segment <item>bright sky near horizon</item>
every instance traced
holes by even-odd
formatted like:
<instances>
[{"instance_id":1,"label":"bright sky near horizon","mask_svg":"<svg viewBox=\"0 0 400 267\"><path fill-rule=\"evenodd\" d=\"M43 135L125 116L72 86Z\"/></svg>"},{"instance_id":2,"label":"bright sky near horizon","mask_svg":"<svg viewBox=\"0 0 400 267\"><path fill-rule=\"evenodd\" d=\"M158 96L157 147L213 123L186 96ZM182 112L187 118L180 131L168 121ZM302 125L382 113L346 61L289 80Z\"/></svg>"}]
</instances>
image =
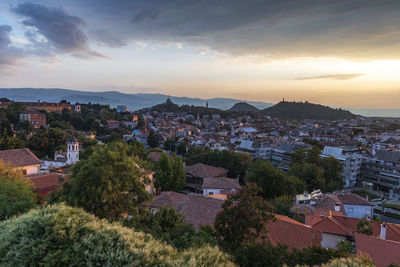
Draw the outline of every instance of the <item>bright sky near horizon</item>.
<instances>
[{"instance_id":1,"label":"bright sky near horizon","mask_svg":"<svg viewBox=\"0 0 400 267\"><path fill-rule=\"evenodd\" d=\"M400 1L380 0L373 1L351 0L309 0L303 1L243 0L145 0L45 0L31 1L5 0L0 2L0 87L52 87L97 91L114 90L131 93L143 92L207 98L216 97L228 97L269 102L276 102L282 99L313 102L339 107L400 109Z\"/></svg>"}]
</instances>

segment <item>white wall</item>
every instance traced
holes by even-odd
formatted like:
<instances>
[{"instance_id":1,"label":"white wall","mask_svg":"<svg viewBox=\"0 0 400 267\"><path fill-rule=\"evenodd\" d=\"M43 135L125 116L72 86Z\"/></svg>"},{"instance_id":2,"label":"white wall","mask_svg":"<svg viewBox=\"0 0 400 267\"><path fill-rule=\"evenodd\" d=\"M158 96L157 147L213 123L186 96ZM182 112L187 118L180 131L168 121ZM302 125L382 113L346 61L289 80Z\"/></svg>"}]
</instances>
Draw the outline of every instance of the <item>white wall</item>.
<instances>
[{"instance_id":1,"label":"white wall","mask_svg":"<svg viewBox=\"0 0 400 267\"><path fill-rule=\"evenodd\" d=\"M26 174L24 175L32 175L39 174L40 170L40 165L33 165L29 166L25 166L23 167L22 168Z\"/></svg>"},{"instance_id":2,"label":"white wall","mask_svg":"<svg viewBox=\"0 0 400 267\"><path fill-rule=\"evenodd\" d=\"M220 194L220 193L222 189L204 189L203 191L203 195L216 194Z\"/></svg>"},{"instance_id":3,"label":"white wall","mask_svg":"<svg viewBox=\"0 0 400 267\"><path fill-rule=\"evenodd\" d=\"M346 237L344 236L332 234L326 233L322 233L322 238L321 243L322 247L327 248L336 249L339 242L342 241L346 240Z\"/></svg>"}]
</instances>

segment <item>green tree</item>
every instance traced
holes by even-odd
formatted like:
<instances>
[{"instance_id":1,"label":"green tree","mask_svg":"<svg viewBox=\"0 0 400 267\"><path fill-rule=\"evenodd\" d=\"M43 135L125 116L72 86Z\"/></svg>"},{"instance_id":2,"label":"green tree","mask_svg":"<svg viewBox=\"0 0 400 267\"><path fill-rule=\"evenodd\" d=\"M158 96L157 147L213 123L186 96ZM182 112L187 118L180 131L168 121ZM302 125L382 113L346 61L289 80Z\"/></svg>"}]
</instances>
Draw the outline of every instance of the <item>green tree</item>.
<instances>
[{"instance_id":1,"label":"green tree","mask_svg":"<svg viewBox=\"0 0 400 267\"><path fill-rule=\"evenodd\" d=\"M234 194L228 196L228 198L222 206L222 211L217 216L214 224L219 238L223 241L228 248L236 248L247 243L254 243L256 240L265 239L268 232L267 225L268 221L275 219L271 206L259 195L262 193L262 189L253 183L248 183Z\"/></svg>"},{"instance_id":2,"label":"green tree","mask_svg":"<svg viewBox=\"0 0 400 267\"><path fill-rule=\"evenodd\" d=\"M12 166L6 164L0 159L0 220L3 220L7 218L27 211L32 208L36 205L37 196L33 189L33 183L29 180L23 178L23 174L21 170L16 169Z\"/></svg>"},{"instance_id":3,"label":"green tree","mask_svg":"<svg viewBox=\"0 0 400 267\"><path fill-rule=\"evenodd\" d=\"M254 162L251 166L247 179L248 182L252 182L258 184L262 189L262 196L266 199L272 199L284 195L292 195L296 193L303 192L305 188L304 183L294 176L289 176L285 174L282 170L276 168L268 161L259 159Z\"/></svg>"},{"instance_id":4,"label":"green tree","mask_svg":"<svg viewBox=\"0 0 400 267\"><path fill-rule=\"evenodd\" d=\"M373 230L371 225L367 219L365 218L362 219L361 218L357 224L357 232L361 234L369 235L369 236L373 234Z\"/></svg>"},{"instance_id":5,"label":"green tree","mask_svg":"<svg viewBox=\"0 0 400 267\"><path fill-rule=\"evenodd\" d=\"M157 134L152 130L150 130L148 137L147 142L150 148L155 148L159 147L159 138Z\"/></svg>"},{"instance_id":6,"label":"green tree","mask_svg":"<svg viewBox=\"0 0 400 267\"><path fill-rule=\"evenodd\" d=\"M98 216L112 219L117 218L123 213L127 213L134 212L139 204L146 200L150 197L146 191L142 179L143 175L132 158L128 156L128 146L122 143L116 143L106 146L96 146L88 158L80 161L73 167L70 184L62 191L60 199L67 201L70 205L82 207L88 212L92 212Z\"/></svg>"},{"instance_id":7,"label":"green tree","mask_svg":"<svg viewBox=\"0 0 400 267\"><path fill-rule=\"evenodd\" d=\"M133 141L129 143L129 155L132 156L136 156L143 160L147 159L147 154L148 154L144 145L144 144L136 140L133 140Z\"/></svg>"},{"instance_id":8,"label":"green tree","mask_svg":"<svg viewBox=\"0 0 400 267\"><path fill-rule=\"evenodd\" d=\"M289 195L283 195L275 198L270 202L274 208L274 212L277 214L285 215L286 216L290 216L291 214L290 209L293 205L294 201L293 196Z\"/></svg>"},{"instance_id":9,"label":"green tree","mask_svg":"<svg viewBox=\"0 0 400 267\"><path fill-rule=\"evenodd\" d=\"M174 155L168 156L164 153L162 153L156 167L156 172L155 176L156 187L161 189L163 191L174 191L178 192L183 190L186 180L186 175L181 158Z\"/></svg>"},{"instance_id":10,"label":"green tree","mask_svg":"<svg viewBox=\"0 0 400 267\"><path fill-rule=\"evenodd\" d=\"M187 148L185 143L184 142L180 142L177 147L177 154L184 156L186 155Z\"/></svg>"}]
</instances>

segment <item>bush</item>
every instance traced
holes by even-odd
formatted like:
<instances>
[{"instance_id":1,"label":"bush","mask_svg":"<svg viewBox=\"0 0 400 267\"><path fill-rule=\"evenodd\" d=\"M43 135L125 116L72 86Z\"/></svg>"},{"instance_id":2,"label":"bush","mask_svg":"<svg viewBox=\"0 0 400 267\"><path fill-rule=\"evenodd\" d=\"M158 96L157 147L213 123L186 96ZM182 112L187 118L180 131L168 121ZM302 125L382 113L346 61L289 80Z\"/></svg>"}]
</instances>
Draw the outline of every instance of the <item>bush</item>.
<instances>
[{"instance_id":1,"label":"bush","mask_svg":"<svg viewBox=\"0 0 400 267\"><path fill-rule=\"evenodd\" d=\"M92 215L85 212L81 209L69 207L64 204L58 204L34 210L17 218L11 219L0 223L0 266L28 266L32 265L51 266L64 266L68 265L81 266L153 266L157 265L172 266L233 266L227 255L223 253L216 247L207 246L196 249L191 249L180 252L168 245L155 239L151 235L134 231L118 224L99 219Z\"/></svg>"},{"instance_id":2,"label":"bush","mask_svg":"<svg viewBox=\"0 0 400 267\"><path fill-rule=\"evenodd\" d=\"M0 220L3 220L13 216L27 211L35 206L37 199L37 195L34 191L33 184L30 180L23 178L23 174L21 170L18 170L0 160Z\"/></svg>"}]
</instances>

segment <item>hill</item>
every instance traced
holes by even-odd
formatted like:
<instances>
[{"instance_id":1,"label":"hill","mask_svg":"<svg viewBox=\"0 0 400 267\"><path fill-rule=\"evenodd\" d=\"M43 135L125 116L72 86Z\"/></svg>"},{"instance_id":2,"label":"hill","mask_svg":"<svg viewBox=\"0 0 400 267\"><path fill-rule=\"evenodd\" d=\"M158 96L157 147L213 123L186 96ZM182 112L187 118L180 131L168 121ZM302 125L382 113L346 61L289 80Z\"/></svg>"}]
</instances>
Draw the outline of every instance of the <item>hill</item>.
<instances>
[{"instance_id":1,"label":"hill","mask_svg":"<svg viewBox=\"0 0 400 267\"><path fill-rule=\"evenodd\" d=\"M228 256L220 251L218 247L207 246L180 251L154 238L150 235L127 228L118 223L111 223L105 220L101 220L81 209L69 207L63 204L43 207L32 211L19 217L0 222L0 266L161 266L235 266L229 260Z\"/></svg>"},{"instance_id":2,"label":"hill","mask_svg":"<svg viewBox=\"0 0 400 267\"><path fill-rule=\"evenodd\" d=\"M271 107L264 109L263 112L268 115L274 117L281 119L293 119L300 120L305 119L328 120L336 120L351 119L357 116L348 111L340 109L336 109L326 106L305 102L290 102L282 101L277 104Z\"/></svg>"},{"instance_id":3,"label":"hill","mask_svg":"<svg viewBox=\"0 0 400 267\"><path fill-rule=\"evenodd\" d=\"M260 110L254 106L249 104L245 102L241 102L234 104L231 108L226 111L241 112L259 112Z\"/></svg>"},{"instance_id":4,"label":"hill","mask_svg":"<svg viewBox=\"0 0 400 267\"><path fill-rule=\"evenodd\" d=\"M133 111L156 105L165 102L169 96L162 94L150 94L140 93L130 94L113 91L93 92L76 90L53 88L0 88L0 96L8 98L15 101L35 101L58 102L62 100L66 100L72 103L86 103L90 102L92 103L107 104L115 108L118 105L124 105ZM205 106L207 102L210 108L217 108L223 110L229 109L232 105L243 101L231 98L218 98L206 99L170 96L170 99L177 104L182 105ZM273 105L271 103L259 102L248 102L260 109L262 109Z\"/></svg>"}]
</instances>

